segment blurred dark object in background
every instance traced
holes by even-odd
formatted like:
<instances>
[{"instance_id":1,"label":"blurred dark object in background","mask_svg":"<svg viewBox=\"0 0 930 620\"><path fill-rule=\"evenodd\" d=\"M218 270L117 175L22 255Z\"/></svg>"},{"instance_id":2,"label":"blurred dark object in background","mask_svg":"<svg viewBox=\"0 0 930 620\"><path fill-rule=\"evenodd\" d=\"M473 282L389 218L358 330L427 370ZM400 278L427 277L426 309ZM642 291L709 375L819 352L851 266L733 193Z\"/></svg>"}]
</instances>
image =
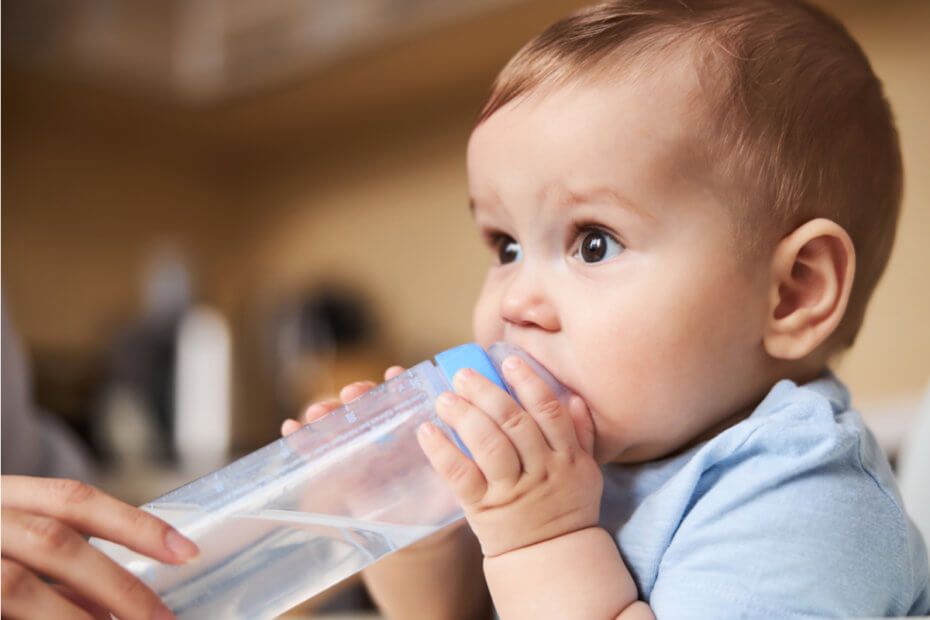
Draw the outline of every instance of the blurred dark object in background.
<instances>
[{"instance_id":1,"label":"blurred dark object in background","mask_svg":"<svg viewBox=\"0 0 930 620\"><path fill-rule=\"evenodd\" d=\"M34 388L30 362L23 350L12 319L8 314L5 301L0 301L2 316L2 384L0 390L2 397L2 473L19 475L65 477L92 482L96 474L88 450L60 417L49 413L34 398ZM56 404L80 410L84 400L67 393ZM54 395L61 396L60 390Z\"/></svg>"},{"instance_id":2,"label":"blurred dark object in background","mask_svg":"<svg viewBox=\"0 0 930 620\"><path fill-rule=\"evenodd\" d=\"M191 277L184 256L176 249L167 246L160 248L147 259L139 278L141 303L139 313L114 330L108 356L108 372L101 390L101 402L95 420L95 435L109 461L135 460L174 463L177 457L173 441L175 412L174 408L176 355L179 324L193 301Z\"/></svg>"},{"instance_id":3,"label":"blurred dark object in background","mask_svg":"<svg viewBox=\"0 0 930 620\"><path fill-rule=\"evenodd\" d=\"M373 366L382 360L375 310L362 291L338 284L324 282L281 304L271 315L269 330L270 366L278 416L282 420L296 415L303 406L342 387L334 384L335 367L347 359L370 358ZM352 381L365 377L359 376Z\"/></svg>"}]
</instances>

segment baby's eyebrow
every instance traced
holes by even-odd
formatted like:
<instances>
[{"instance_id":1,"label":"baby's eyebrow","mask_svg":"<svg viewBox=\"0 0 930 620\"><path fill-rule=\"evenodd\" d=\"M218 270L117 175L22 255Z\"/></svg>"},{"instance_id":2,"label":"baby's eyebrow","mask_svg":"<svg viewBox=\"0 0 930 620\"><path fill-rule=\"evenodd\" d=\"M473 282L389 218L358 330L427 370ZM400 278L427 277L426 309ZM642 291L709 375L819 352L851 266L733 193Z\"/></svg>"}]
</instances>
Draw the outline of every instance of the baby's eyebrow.
<instances>
[{"instance_id":1,"label":"baby's eyebrow","mask_svg":"<svg viewBox=\"0 0 930 620\"><path fill-rule=\"evenodd\" d=\"M656 219L655 215L635 202L627 198L608 185L585 190L574 191L566 189L559 204L570 208L587 203L602 203L606 200L620 207L633 212L644 218Z\"/></svg>"}]
</instances>

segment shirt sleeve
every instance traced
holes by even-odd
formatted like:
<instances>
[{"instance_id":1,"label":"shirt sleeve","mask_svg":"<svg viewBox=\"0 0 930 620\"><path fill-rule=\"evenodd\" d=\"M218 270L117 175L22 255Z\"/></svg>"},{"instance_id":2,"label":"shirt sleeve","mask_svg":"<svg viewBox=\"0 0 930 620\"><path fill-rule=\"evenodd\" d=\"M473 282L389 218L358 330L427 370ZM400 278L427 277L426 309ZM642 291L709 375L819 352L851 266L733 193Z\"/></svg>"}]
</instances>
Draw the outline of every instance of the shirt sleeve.
<instances>
[{"instance_id":1,"label":"shirt sleeve","mask_svg":"<svg viewBox=\"0 0 930 620\"><path fill-rule=\"evenodd\" d=\"M907 520L897 502L865 468L861 458L861 434L824 433L817 426L801 423L759 428L733 452L704 470L691 502L660 561L649 602L658 618L760 618L869 617L906 615L911 609L915 587Z\"/></svg>"}]
</instances>

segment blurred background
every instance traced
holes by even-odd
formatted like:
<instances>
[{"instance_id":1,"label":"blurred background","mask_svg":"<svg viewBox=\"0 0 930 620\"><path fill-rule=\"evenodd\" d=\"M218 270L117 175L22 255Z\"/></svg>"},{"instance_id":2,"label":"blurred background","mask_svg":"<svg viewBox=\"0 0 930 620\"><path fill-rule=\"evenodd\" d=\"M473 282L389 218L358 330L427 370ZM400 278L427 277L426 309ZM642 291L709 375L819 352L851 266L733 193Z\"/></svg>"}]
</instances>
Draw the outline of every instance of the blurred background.
<instances>
[{"instance_id":1,"label":"blurred background","mask_svg":"<svg viewBox=\"0 0 930 620\"><path fill-rule=\"evenodd\" d=\"M4 313L31 367L32 394L39 407L84 441L94 466L92 480L136 505L276 438L281 421L352 380L380 378L385 366L415 362L470 339L471 310L488 261L468 213L464 155L470 127L494 75L522 44L549 23L585 2L565 0L18 0L2 4L2 284ZM861 43L882 80L896 114L905 161L906 191L895 249L856 345L836 367L892 458L930 379L930 248L930 123L926 111L930 94L930 4L924 0L822 0L817 2L842 20ZM6 325L3 364L8 363Z\"/></svg>"}]
</instances>

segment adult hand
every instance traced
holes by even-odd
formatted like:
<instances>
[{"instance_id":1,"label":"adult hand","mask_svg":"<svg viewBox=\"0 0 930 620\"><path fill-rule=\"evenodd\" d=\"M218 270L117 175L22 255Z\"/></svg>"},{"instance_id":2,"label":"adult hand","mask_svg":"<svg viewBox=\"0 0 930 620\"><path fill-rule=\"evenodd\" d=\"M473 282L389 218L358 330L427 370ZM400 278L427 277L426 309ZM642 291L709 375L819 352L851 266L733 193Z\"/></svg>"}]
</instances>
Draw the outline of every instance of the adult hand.
<instances>
[{"instance_id":1,"label":"adult hand","mask_svg":"<svg viewBox=\"0 0 930 620\"><path fill-rule=\"evenodd\" d=\"M2 572L2 618L109 618L111 613L123 620L142 619L167 619L175 617L148 587L88 542L85 536L94 536L112 541L165 563L182 564L199 554L196 545L157 517L120 501L89 485L73 480L4 475L0 488L2 508ZM58 585L49 584L41 578L53 579Z\"/></svg>"}]
</instances>

